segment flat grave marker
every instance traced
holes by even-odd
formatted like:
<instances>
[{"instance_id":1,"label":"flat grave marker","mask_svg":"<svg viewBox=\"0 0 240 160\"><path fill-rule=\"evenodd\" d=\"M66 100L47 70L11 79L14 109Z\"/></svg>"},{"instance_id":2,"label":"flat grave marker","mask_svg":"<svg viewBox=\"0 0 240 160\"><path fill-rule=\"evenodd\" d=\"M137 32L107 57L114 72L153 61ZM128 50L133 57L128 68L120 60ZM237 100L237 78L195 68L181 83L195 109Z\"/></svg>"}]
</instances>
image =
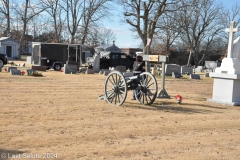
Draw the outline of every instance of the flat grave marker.
<instances>
[{"instance_id":1,"label":"flat grave marker","mask_svg":"<svg viewBox=\"0 0 240 160\"><path fill-rule=\"evenodd\" d=\"M177 72L172 72L172 78L181 78L181 74Z\"/></svg>"},{"instance_id":2,"label":"flat grave marker","mask_svg":"<svg viewBox=\"0 0 240 160\"><path fill-rule=\"evenodd\" d=\"M190 79L200 79L200 75L196 74L190 74Z\"/></svg>"},{"instance_id":3,"label":"flat grave marker","mask_svg":"<svg viewBox=\"0 0 240 160\"><path fill-rule=\"evenodd\" d=\"M33 73L37 71L34 69L27 69L26 71L27 75L33 74Z\"/></svg>"}]
</instances>

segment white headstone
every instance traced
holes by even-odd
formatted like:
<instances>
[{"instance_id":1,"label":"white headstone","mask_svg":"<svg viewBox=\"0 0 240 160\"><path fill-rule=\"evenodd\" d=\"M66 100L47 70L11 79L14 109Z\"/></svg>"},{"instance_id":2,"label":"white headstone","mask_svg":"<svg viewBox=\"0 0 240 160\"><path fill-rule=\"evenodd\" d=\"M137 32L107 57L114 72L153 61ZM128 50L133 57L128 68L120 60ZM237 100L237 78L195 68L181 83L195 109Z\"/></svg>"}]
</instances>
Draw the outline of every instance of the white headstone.
<instances>
[{"instance_id":1,"label":"white headstone","mask_svg":"<svg viewBox=\"0 0 240 160\"><path fill-rule=\"evenodd\" d=\"M95 55L94 57L93 68L94 73L95 72L99 72L100 70L100 55Z\"/></svg>"}]
</instances>

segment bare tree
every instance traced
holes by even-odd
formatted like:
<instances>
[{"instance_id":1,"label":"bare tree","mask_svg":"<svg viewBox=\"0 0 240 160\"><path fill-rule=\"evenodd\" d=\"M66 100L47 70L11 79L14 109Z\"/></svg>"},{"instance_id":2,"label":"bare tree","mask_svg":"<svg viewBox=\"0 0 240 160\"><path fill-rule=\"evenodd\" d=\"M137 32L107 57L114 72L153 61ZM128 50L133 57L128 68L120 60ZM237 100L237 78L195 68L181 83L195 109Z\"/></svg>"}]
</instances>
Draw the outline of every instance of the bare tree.
<instances>
[{"instance_id":1,"label":"bare tree","mask_svg":"<svg viewBox=\"0 0 240 160\"><path fill-rule=\"evenodd\" d=\"M222 9L221 5L216 3L215 0L183 0L181 5L192 4L189 6L187 6L180 11L178 13L179 17L179 21L178 21L181 26L181 38L183 42L187 44L190 50L189 60L188 65L189 65L191 57L193 53L195 65L196 67L199 63L199 53L202 48L203 48L207 49L220 32L222 29L220 25L219 24L219 20L220 10ZM201 62L203 61L204 57L201 57ZM206 46L203 46L203 42L205 42Z\"/></svg>"},{"instance_id":2,"label":"bare tree","mask_svg":"<svg viewBox=\"0 0 240 160\"><path fill-rule=\"evenodd\" d=\"M237 3L236 3L230 8L224 8L221 13L220 19L223 30L222 31L222 37L225 38L225 47L227 47L228 39L228 34L229 33L225 32L224 28L229 28L230 23L231 21L235 21L235 25L238 26L240 23L240 5ZM239 36L238 32L237 34L236 32L235 36Z\"/></svg>"},{"instance_id":3,"label":"bare tree","mask_svg":"<svg viewBox=\"0 0 240 160\"><path fill-rule=\"evenodd\" d=\"M177 13L175 12L168 12L167 14L166 12L158 22L157 29L156 34L154 37L158 42L159 43L163 44L165 49L165 54L170 55L170 47L179 36L179 35L181 31L179 25L176 20L175 17L177 17Z\"/></svg>"},{"instance_id":4,"label":"bare tree","mask_svg":"<svg viewBox=\"0 0 240 160\"><path fill-rule=\"evenodd\" d=\"M114 32L110 29L105 28L101 28L97 30L98 34L98 40L100 44L109 44L113 42L114 41L116 41L116 34L114 34Z\"/></svg>"},{"instance_id":5,"label":"bare tree","mask_svg":"<svg viewBox=\"0 0 240 160\"><path fill-rule=\"evenodd\" d=\"M130 0L119 0L119 2L124 8L124 14L125 22L131 26L133 30L133 31L137 32L138 36L142 39L143 46L146 46L148 38L152 39L155 33L155 30L157 26L157 23L159 19L165 12L170 11L166 8L172 8L166 6L174 5L178 3L178 0L164 0L160 1L152 0L147 1L137 0L128 1Z\"/></svg>"},{"instance_id":6,"label":"bare tree","mask_svg":"<svg viewBox=\"0 0 240 160\"><path fill-rule=\"evenodd\" d=\"M80 44L84 44L88 34L89 30L89 28L97 24L102 18L106 18L108 15L108 11L110 8L107 3L111 1L112 0L64 0L66 5L65 9L67 17L68 28L69 32L71 35L71 43L75 42L76 34L81 34L77 37L81 37L80 40Z\"/></svg>"},{"instance_id":7,"label":"bare tree","mask_svg":"<svg viewBox=\"0 0 240 160\"><path fill-rule=\"evenodd\" d=\"M87 46L91 48L92 46L92 48L96 47L100 45L104 45L109 44L114 41L116 41L116 35L111 29L96 27L92 27L94 28L90 28L89 31L87 38L85 42L85 46Z\"/></svg>"},{"instance_id":8,"label":"bare tree","mask_svg":"<svg viewBox=\"0 0 240 160\"><path fill-rule=\"evenodd\" d=\"M10 26L10 7L9 0L0 0L0 5L1 3L0 8L0 14L3 14L3 16L6 20L7 22L7 24L6 27L7 25L6 30L6 35L9 35L10 33L10 29L11 31Z\"/></svg>"},{"instance_id":9,"label":"bare tree","mask_svg":"<svg viewBox=\"0 0 240 160\"><path fill-rule=\"evenodd\" d=\"M31 19L38 15L46 9L44 8L38 8L39 4L38 6L37 1L31 1L32 3L31 2L30 4L30 0L26 0L21 3L15 3L20 5L16 5L14 9L16 13L20 18L20 22L22 23L22 33L19 42L18 52L19 54L19 59L21 56L22 51L22 47L24 40L28 23Z\"/></svg>"},{"instance_id":10,"label":"bare tree","mask_svg":"<svg viewBox=\"0 0 240 160\"><path fill-rule=\"evenodd\" d=\"M68 30L71 36L71 38L70 43L74 43L75 37L75 35L78 29L78 27L83 17L83 3L85 3L81 0L64 0L64 4L62 6L63 9L65 10L66 14Z\"/></svg>"},{"instance_id":11,"label":"bare tree","mask_svg":"<svg viewBox=\"0 0 240 160\"><path fill-rule=\"evenodd\" d=\"M61 41L61 37L63 26L63 22L67 19L65 17L65 20L62 17L62 10L63 10L60 4L61 1L59 0L40 0L41 4L42 2L43 8L46 8L46 10L45 10L51 17L53 19L52 23L53 23L54 32L55 38L54 38L55 40L54 41L58 43Z\"/></svg>"}]
</instances>

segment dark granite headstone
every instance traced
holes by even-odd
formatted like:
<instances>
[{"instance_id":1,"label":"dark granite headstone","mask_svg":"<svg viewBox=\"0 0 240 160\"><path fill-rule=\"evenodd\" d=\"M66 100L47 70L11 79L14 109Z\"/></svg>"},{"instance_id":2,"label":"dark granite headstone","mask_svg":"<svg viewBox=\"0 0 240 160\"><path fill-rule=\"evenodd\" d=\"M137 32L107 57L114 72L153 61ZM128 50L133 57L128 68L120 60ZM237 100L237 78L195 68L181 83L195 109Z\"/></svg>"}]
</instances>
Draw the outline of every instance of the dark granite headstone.
<instances>
[{"instance_id":1,"label":"dark granite headstone","mask_svg":"<svg viewBox=\"0 0 240 160\"><path fill-rule=\"evenodd\" d=\"M27 69L26 71L27 75L33 74L33 73L37 71L34 69Z\"/></svg>"},{"instance_id":2,"label":"dark granite headstone","mask_svg":"<svg viewBox=\"0 0 240 160\"><path fill-rule=\"evenodd\" d=\"M165 71L165 75L170 76L172 75L172 72L176 72L181 73L181 66L176 64L166 64L165 68L166 66Z\"/></svg>"},{"instance_id":3,"label":"dark granite headstone","mask_svg":"<svg viewBox=\"0 0 240 160\"><path fill-rule=\"evenodd\" d=\"M11 75L21 75L21 71L16 69L11 69L10 72Z\"/></svg>"},{"instance_id":4,"label":"dark granite headstone","mask_svg":"<svg viewBox=\"0 0 240 160\"><path fill-rule=\"evenodd\" d=\"M41 71L46 71L47 67L45 66L40 66L32 65L31 69Z\"/></svg>"},{"instance_id":5,"label":"dark granite headstone","mask_svg":"<svg viewBox=\"0 0 240 160\"><path fill-rule=\"evenodd\" d=\"M10 72L11 69L16 69L17 71L17 67L8 67L7 72Z\"/></svg>"},{"instance_id":6,"label":"dark granite headstone","mask_svg":"<svg viewBox=\"0 0 240 160\"><path fill-rule=\"evenodd\" d=\"M190 74L190 79L200 79L200 75L196 74Z\"/></svg>"},{"instance_id":7,"label":"dark granite headstone","mask_svg":"<svg viewBox=\"0 0 240 160\"><path fill-rule=\"evenodd\" d=\"M114 69L120 72L126 72L126 66L116 66L116 69Z\"/></svg>"},{"instance_id":8,"label":"dark granite headstone","mask_svg":"<svg viewBox=\"0 0 240 160\"><path fill-rule=\"evenodd\" d=\"M77 71L79 71L80 62L79 64L79 62L71 61L66 61L66 64L71 65L77 65Z\"/></svg>"},{"instance_id":9,"label":"dark granite headstone","mask_svg":"<svg viewBox=\"0 0 240 160\"><path fill-rule=\"evenodd\" d=\"M78 73L78 70L77 65L69 64L64 64L64 74L74 74Z\"/></svg>"}]
</instances>

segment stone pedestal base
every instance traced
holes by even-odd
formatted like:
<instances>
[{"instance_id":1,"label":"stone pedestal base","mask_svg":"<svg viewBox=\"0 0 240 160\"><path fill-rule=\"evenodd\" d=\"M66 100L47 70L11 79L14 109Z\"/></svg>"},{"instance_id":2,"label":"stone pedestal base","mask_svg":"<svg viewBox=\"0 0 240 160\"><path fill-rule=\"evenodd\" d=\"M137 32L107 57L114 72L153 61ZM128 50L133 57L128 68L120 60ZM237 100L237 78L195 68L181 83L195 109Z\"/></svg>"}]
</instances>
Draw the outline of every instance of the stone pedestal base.
<instances>
[{"instance_id":1,"label":"stone pedestal base","mask_svg":"<svg viewBox=\"0 0 240 160\"><path fill-rule=\"evenodd\" d=\"M219 67L215 69L215 73L233 74L240 74L240 61L236 58L224 58L222 61L221 67Z\"/></svg>"},{"instance_id":2,"label":"stone pedestal base","mask_svg":"<svg viewBox=\"0 0 240 160\"><path fill-rule=\"evenodd\" d=\"M214 78L213 89L212 99L208 99L207 101L217 103L233 106L239 106L240 104L240 74L228 74L214 73L210 73L210 77L212 77Z\"/></svg>"}]
</instances>

